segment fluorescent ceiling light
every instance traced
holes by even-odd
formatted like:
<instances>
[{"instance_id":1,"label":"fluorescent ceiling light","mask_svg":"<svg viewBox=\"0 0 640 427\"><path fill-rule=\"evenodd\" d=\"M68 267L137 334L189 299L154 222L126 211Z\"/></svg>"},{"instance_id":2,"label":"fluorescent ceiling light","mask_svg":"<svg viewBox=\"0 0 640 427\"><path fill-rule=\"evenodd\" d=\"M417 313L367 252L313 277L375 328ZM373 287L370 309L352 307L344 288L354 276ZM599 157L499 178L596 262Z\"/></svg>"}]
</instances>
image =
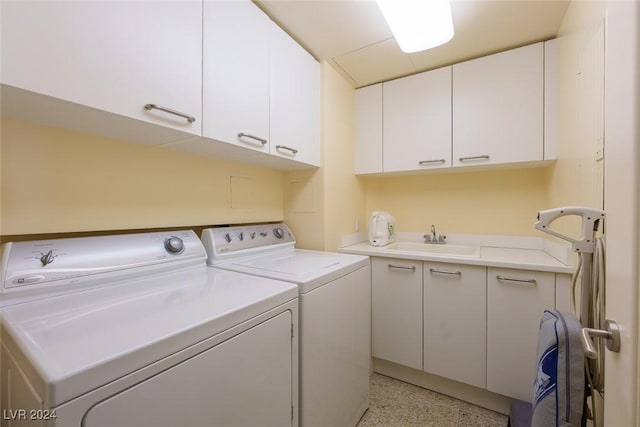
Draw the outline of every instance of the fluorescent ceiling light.
<instances>
[{"instance_id":1,"label":"fluorescent ceiling light","mask_svg":"<svg viewBox=\"0 0 640 427\"><path fill-rule=\"evenodd\" d=\"M451 10L449 0L377 0L378 5L390 28L401 50L406 53L411 53L432 48L446 43L453 37L454 33Z\"/></svg>"}]
</instances>

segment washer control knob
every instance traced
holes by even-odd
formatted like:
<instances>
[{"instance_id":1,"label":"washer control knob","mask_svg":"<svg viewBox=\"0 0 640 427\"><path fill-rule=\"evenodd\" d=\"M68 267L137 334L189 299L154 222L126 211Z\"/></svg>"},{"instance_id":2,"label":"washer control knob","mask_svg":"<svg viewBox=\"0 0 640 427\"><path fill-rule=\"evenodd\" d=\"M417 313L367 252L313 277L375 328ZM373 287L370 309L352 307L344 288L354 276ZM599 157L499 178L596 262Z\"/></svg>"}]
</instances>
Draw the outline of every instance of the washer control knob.
<instances>
[{"instance_id":1,"label":"washer control knob","mask_svg":"<svg viewBox=\"0 0 640 427\"><path fill-rule=\"evenodd\" d=\"M182 239L178 237L174 236L169 236L171 237L166 238L164 242L165 249L170 253L175 254L181 253L184 249L184 243Z\"/></svg>"},{"instance_id":2,"label":"washer control knob","mask_svg":"<svg viewBox=\"0 0 640 427\"><path fill-rule=\"evenodd\" d=\"M274 236L279 239L282 239L284 236L284 231L282 228L278 227L273 230L273 232Z\"/></svg>"},{"instance_id":3,"label":"washer control knob","mask_svg":"<svg viewBox=\"0 0 640 427\"><path fill-rule=\"evenodd\" d=\"M49 250L46 254L42 254L40 260L43 266L45 266L53 262L54 258L53 254L53 250Z\"/></svg>"}]
</instances>

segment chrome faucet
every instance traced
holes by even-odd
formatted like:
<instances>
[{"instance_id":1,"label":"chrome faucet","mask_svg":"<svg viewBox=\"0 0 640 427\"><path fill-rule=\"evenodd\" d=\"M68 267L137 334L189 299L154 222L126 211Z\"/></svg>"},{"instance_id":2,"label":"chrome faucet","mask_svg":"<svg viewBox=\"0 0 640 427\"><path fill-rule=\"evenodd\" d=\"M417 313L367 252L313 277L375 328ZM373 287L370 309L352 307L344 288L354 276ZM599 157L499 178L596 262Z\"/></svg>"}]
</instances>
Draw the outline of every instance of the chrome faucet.
<instances>
[{"instance_id":1,"label":"chrome faucet","mask_svg":"<svg viewBox=\"0 0 640 427\"><path fill-rule=\"evenodd\" d=\"M437 235L435 225L433 225L432 224L430 233L423 236L425 240L424 243L437 244L445 244L446 242L446 236L444 235Z\"/></svg>"}]
</instances>

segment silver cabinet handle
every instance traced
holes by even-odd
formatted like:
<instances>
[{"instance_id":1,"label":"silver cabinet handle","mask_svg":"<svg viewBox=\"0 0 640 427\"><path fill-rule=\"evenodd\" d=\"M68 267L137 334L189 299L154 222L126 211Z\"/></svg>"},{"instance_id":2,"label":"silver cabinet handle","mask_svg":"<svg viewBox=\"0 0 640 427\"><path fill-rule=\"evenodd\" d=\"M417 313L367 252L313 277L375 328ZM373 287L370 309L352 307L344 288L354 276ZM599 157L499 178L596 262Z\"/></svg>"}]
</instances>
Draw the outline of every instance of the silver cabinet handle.
<instances>
[{"instance_id":1,"label":"silver cabinet handle","mask_svg":"<svg viewBox=\"0 0 640 427\"><path fill-rule=\"evenodd\" d=\"M267 140L253 135L240 132L240 133L237 134L238 138L242 138L244 137L249 138L255 140L259 142L263 145L267 144L268 142Z\"/></svg>"},{"instance_id":2,"label":"silver cabinet handle","mask_svg":"<svg viewBox=\"0 0 640 427\"><path fill-rule=\"evenodd\" d=\"M147 110L150 110L155 109L161 111L181 117L186 119L188 123L192 123L196 121L195 117L189 115L172 109L155 104L147 104L143 107Z\"/></svg>"},{"instance_id":3,"label":"silver cabinet handle","mask_svg":"<svg viewBox=\"0 0 640 427\"><path fill-rule=\"evenodd\" d=\"M287 146L281 145L276 145L276 150L287 150L291 152L291 153L295 155L298 151L298 150Z\"/></svg>"},{"instance_id":4,"label":"silver cabinet handle","mask_svg":"<svg viewBox=\"0 0 640 427\"><path fill-rule=\"evenodd\" d=\"M460 162L476 160L489 160L491 156L487 155L480 155L478 156L460 157L459 160Z\"/></svg>"},{"instance_id":5,"label":"silver cabinet handle","mask_svg":"<svg viewBox=\"0 0 640 427\"><path fill-rule=\"evenodd\" d=\"M413 266L407 266L391 264L388 264L388 268L391 269L395 269L406 270L415 271L417 267Z\"/></svg>"},{"instance_id":6,"label":"silver cabinet handle","mask_svg":"<svg viewBox=\"0 0 640 427\"><path fill-rule=\"evenodd\" d=\"M454 276L452 275L461 276L463 272L459 271L452 271L454 272L449 271L439 270L431 268L428 270L433 274L442 274L449 275Z\"/></svg>"},{"instance_id":7,"label":"silver cabinet handle","mask_svg":"<svg viewBox=\"0 0 640 427\"><path fill-rule=\"evenodd\" d=\"M535 279L521 279L508 277L501 275L497 275L496 278L501 281L512 282L519 284L528 285L533 285L537 284L537 280Z\"/></svg>"},{"instance_id":8,"label":"silver cabinet handle","mask_svg":"<svg viewBox=\"0 0 640 427\"><path fill-rule=\"evenodd\" d=\"M421 165L424 165L445 163L447 161L444 159L435 159L433 160L422 160L418 162L420 166Z\"/></svg>"}]
</instances>

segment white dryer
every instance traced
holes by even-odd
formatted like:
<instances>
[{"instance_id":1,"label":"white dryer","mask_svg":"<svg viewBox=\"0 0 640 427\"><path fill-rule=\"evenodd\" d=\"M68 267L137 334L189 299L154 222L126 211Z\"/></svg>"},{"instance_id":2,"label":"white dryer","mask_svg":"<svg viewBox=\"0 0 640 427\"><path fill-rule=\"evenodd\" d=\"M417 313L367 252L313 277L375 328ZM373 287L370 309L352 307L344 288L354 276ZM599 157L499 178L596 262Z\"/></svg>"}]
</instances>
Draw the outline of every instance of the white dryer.
<instances>
[{"instance_id":1,"label":"white dryer","mask_svg":"<svg viewBox=\"0 0 640 427\"><path fill-rule=\"evenodd\" d=\"M294 237L286 225L278 224L212 228L203 231L202 240L208 254L208 265L217 268L295 283L299 288L300 424L305 427L321 426L354 427L369 406L370 349L370 259L364 256L296 249Z\"/></svg>"},{"instance_id":2,"label":"white dryer","mask_svg":"<svg viewBox=\"0 0 640 427\"><path fill-rule=\"evenodd\" d=\"M25 425L104 427L246 426L257 425L278 427L297 424L298 322L297 287L289 283L207 268L205 250L193 231L176 231L171 233L150 233L11 243L3 245L0 302L1 341L1 390L2 426Z\"/></svg>"}]
</instances>

